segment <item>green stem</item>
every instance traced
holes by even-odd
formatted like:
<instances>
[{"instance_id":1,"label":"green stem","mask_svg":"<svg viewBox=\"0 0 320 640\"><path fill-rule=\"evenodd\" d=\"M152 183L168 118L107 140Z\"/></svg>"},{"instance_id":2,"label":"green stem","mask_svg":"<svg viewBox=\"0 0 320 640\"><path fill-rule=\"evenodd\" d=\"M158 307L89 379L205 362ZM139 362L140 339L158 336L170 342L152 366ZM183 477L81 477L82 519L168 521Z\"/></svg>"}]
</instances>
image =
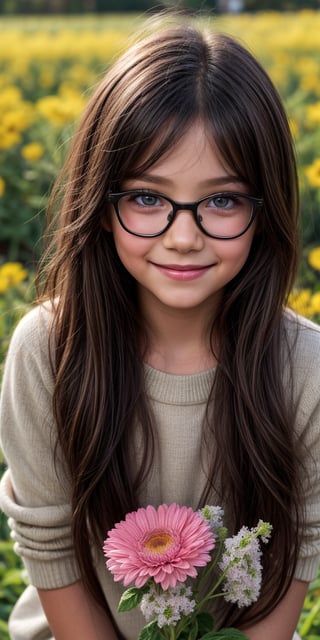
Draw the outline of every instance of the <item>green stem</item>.
<instances>
[{"instance_id":1,"label":"green stem","mask_svg":"<svg viewBox=\"0 0 320 640\"><path fill-rule=\"evenodd\" d=\"M220 540L218 550L215 546L214 553L215 551L215 556L209 564L207 565L199 578L197 589L194 592L195 597L201 590L201 588L203 584L215 567L217 563L220 558L224 543L224 540Z\"/></svg>"},{"instance_id":2,"label":"green stem","mask_svg":"<svg viewBox=\"0 0 320 640\"><path fill-rule=\"evenodd\" d=\"M307 636L306 635L310 630L314 620L317 615L320 611L320 601L318 601L312 608L310 612L306 618L303 624L299 630L299 632L302 638Z\"/></svg>"},{"instance_id":3,"label":"green stem","mask_svg":"<svg viewBox=\"0 0 320 640\"><path fill-rule=\"evenodd\" d=\"M173 625L170 625L170 640L175 640L175 631Z\"/></svg>"}]
</instances>

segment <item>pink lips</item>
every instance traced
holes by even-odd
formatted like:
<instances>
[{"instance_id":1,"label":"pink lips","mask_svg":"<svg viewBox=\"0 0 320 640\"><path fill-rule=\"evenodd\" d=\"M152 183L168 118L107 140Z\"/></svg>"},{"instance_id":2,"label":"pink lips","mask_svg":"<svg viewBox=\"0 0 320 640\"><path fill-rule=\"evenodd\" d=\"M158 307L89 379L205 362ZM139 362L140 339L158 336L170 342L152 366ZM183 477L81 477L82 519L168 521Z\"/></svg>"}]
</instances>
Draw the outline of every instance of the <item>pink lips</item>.
<instances>
[{"instance_id":1,"label":"pink lips","mask_svg":"<svg viewBox=\"0 0 320 640\"><path fill-rule=\"evenodd\" d=\"M153 263L156 268L162 273L171 279L183 281L193 280L200 277L210 269L212 265L207 266L195 265L174 265L176 264L168 265L161 265Z\"/></svg>"}]
</instances>

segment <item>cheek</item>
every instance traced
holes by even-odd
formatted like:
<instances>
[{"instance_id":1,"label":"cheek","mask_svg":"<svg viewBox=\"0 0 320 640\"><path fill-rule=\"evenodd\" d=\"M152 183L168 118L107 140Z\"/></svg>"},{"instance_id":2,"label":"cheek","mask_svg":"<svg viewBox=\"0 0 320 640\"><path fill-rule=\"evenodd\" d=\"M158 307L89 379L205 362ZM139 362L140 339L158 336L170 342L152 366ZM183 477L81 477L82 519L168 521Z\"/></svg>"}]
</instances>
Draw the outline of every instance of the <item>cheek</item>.
<instances>
[{"instance_id":1,"label":"cheek","mask_svg":"<svg viewBox=\"0 0 320 640\"><path fill-rule=\"evenodd\" d=\"M137 248L136 244L129 239L124 239L114 234L114 240L117 252L122 262L126 265L126 263L131 262L139 258L139 252Z\"/></svg>"},{"instance_id":2,"label":"cheek","mask_svg":"<svg viewBox=\"0 0 320 640\"><path fill-rule=\"evenodd\" d=\"M143 261L153 242L152 239L140 238L128 233L116 222L110 226L113 234L116 250L121 261L127 269L130 272L135 265Z\"/></svg>"},{"instance_id":3,"label":"cheek","mask_svg":"<svg viewBox=\"0 0 320 640\"><path fill-rule=\"evenodd\" d=\"M217 252L217 253L220 258L221 262L227 263L236 270L240 270L245 263L250 252L251 247L254 233L249 236L244 236L237 239L228 241L224 241L224 243Z\"/></svg>"}]
</instances>

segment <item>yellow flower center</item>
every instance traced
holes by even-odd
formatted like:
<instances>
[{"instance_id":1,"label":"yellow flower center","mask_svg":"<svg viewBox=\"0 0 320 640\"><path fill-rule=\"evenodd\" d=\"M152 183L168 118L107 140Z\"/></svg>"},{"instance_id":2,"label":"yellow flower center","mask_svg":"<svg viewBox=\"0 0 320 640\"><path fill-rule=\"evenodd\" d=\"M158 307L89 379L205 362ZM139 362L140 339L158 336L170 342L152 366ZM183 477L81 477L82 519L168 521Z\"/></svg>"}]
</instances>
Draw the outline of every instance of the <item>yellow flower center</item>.
<instances>
[{"instance_id":1,"label":"yellow flower center","mask_svg":"<svg viewBox=\"0 0 320 640\"><path fill-rule=\"evenodd\" d=\"M162 553L172 546L174 539L169 533L165 531L166 532L156 532L150 535L144 544L145 548L152 553L157 554Z\"/></svg>"}]
</instances>

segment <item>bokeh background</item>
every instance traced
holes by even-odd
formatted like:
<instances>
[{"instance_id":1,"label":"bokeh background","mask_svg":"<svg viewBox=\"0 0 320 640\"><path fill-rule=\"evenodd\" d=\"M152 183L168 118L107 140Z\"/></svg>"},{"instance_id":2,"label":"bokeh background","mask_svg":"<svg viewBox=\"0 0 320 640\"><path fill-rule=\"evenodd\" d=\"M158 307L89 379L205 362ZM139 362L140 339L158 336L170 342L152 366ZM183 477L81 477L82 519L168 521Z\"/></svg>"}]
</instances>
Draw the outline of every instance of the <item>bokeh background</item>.
<instances>
[{"instance_id":1,"label":"bokeh background","mask_svg":"<svg viewBox=\"0 0 320 640\"><path fill-rule=\"evenodd\" d=\"M41 252L41 239L48 195L64 158L77 120L95 86L114 57L126 47L129 37L143 24L146 14L164 7L178 7L188 12L196 11L207 25L234 35L247 45L267 69L284 100L296 146L301 194L301 267L289 304L299 312L320 324L320 1L216 0L205 2L163 2L156 5L143 0L0 0L0 377L10 336L18 319L32 305L34 272ZM12 547L4 514L0 514L0 640L8 640L7 621L11 609L27 582L27 578ZM320 640L320 573L309 589L299 624L300 636L309 640ZM0 452L0 474L6 468Z\"/></svg>"}]
</instances>

